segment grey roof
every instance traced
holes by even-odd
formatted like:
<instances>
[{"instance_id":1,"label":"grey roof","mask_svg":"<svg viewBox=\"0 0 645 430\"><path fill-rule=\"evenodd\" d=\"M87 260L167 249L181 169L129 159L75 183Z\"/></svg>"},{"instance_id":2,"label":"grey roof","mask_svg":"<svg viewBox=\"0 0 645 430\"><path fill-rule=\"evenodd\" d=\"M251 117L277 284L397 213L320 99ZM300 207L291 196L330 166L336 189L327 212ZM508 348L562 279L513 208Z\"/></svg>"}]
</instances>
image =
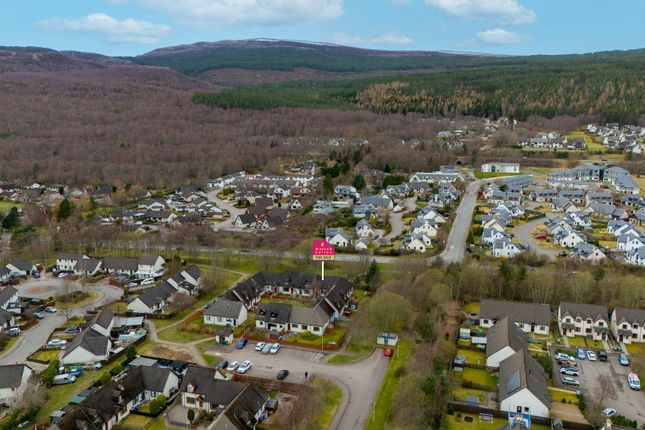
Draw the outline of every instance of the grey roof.
<instances>
[{"instance_id":1,"label":"grey roof","mask_svg":"<svg viewBox=\"0 0 645 430\"><path fill-rule=\"evenodd\" d=\"M291 314L289 320L290 323L311 325L316 326L324 326L330 319L331 314L328 314L322 306L316 306L312 308L301 306L291 306Z\"/></svg>"},{"instance_id":2,"label":"grey roof","mask_svg":"<svg viewBox=\"0 0 645 430\"><path fill-rule=\"evenodd\" d=\"M181 392L188 392L187 388L190 383L193 387L193 392L202 396L206 402L216 405L226 406L230 403L250 385L246 383L215 379L216 370L214 369L191 365L188 368L180 389Z\"/></svg>"},{"instance_id":3,"label":"grey roof","mask_svg":"<svg viewBox=\"0 0 645 430\"><path fill-rule=\"evenodd\" d=\"M569 315L574 318L579 317L583 319L590 318L594 320L600 318L604 320L608 320L608 314L607 307L603 305L585 304L580 304L568 302L560 302L560 315L561 317Z\"/></svg>"},{"instance_id":4,"label":"grey roof","mask_svg":"<svg viewBox=\"0 0 645 430\"><path fill-rule=\"evenodd\" d=\"M138 268L138 261L132 258L108 256L103 258L103 265L106 270L129 271L136 271Z\"/></svg>"},{"instance_id":5,"label":"grey roof","mask_svg":"<svg viewBox=\"0 0 645 430\"><path fill-rule=\"evenodd\" d=\"M158 254L144 254L140 256L138 260L138 264L145 265L154 265L156 262L160 257Z\"/></svg>"},{"instance_id":6,"label":"grey roof","mask_svg":"<svg viewBox=\"0 0 645 430\"><path fill-rule=\"evenodd\" d=\"M645 310L641 309L634 309L619 307L617 307L614 309L616 317L615 322L619 324L624 321L631 324L636 323L641 326L645 326Z\"/></svg>"},{"instance_id":7,"label":"grey roof","mask_svg":"<svg viewBox=\"0 0 645 430\"><path fill-rule=\"evenodd\" d=\"M114 317L114 315L108 308L104 308L98 313L96 315L92 320L90 325L97 324L103 328L108 329Z\"/></svg>"},{"instance_id":8,"label":"grey roof","mask_svg":"<svg viewBox=\"0 0 645 430\"><path fill-rule=\"evenodd\" d=\"M15 315L1 307L0 308L0 328L3 327L8 326L12 321Z\"/></svg>"},{"instance_id":9,"label":"grey roof","mask_svg":"<svg viewBox=\"0 0 645 430\"><path fill-rule=\"evenodd\" d=\"M514 323L523 323L549 326L551 319L551 313L549 305L545 304L541 304L518 302L511 302L485 299L481 300L480 309L480 318L485 319L495 320L499 321L507 317Z\"/></svg>"},{"instance_id":10,"label":"grey roof","mask_svg":"<svg viewBox=\"0 0 645 430\"><path fill-rule=\"evenodd\" d=\"M550 407L550 397L547 386L547 379L544 371L541 365L530 355L526 349L518 351L500 363L499 380L499 400L501 401L526 388L540 400L545 406Z\"/></svg>"},{"instance_id":11,"label":"grey roof","mask_svg":"<svg viewBox=\"0 0 645 430\"><path fill-rule=\"evenodd\" d=\"M176 292L175 288L165 281L152 288L146 291L138 297L147 307L152 307L156 304L173 296Z\"/></svg>"},{"instance_id":12,"label":"grey roof","mask_svg":"<svg viewBox=\"0 0 645 430\"><path fill-rule=\"evenodd\" d=\"M94 355L106 355L109 347L109 339L98 332L91 328L87 328L77 335L74 338L64 351L63 356L64 357L68 355L78 347L81 347Z\"/></svg>"},{"instance_id":13,"label":"grey roof","mask_svg":"<svg viewBox=\"0 0 645 430\"><path fill-rule=\"evenodd\" d=\"M244 224L251 224L256 222L256 218L254 215L247 213L243 214L238 215L239 220Z\"/></svg>"},{"instance_id":14,"label":"grey roof","mask_svg":"<svg viewBox=\"0 0 645 430\"><path fill-rule=\"evenodd\" d=\"M226 418L234 425L236 429L253 429L257 423L255 416L258 412L262 410L270 396L267 392L255 385L249 385L229 406L224 413Z\"/></svg>"},{"instance_id":15,"label":"grey roof","mask_svg":"<svg viewBox=\"0 0 645 430\"><path fill-rule=\"evenodd\" d=\"M146 390L154 391L159 392L163 392L168 378L172 372L170 369L166 368L151 366L141 366L134 370L137 372L141 372L143 379L143 384ZM127 377L131 377L130 375Z\"/></svg>"},{"instance_id":16,"label":"grey roof","mask_svg":"<svg viewBox=\"0 0 645 430\"><path fill-rule=\"evenodd\" d=\"M82 258L77 261L75 268L76 271L87 272L92 272L96 271L101 262L100 260L92 258Z\"/></svg>"},{"instance_id":17,"label":"grey roof","mask_svg":"<svg viewBox=\"0 0 645 430\"><path fill-rule=\"evenodd\" d=\"M507 346L510 346L512 350L516 352L528 346L526 335L522 331L519 327L507 318L504 318L489 329L487 336L486 353L486 357L489 357Z\"/></svg>"},{"instance_id":18,"label":"grey roof","mask_svg":"<svg viewBox=\"0 0 645 430\"><path fill-rule=\"evenodd\" d=\"M74 253L63 252L59 252L56 257L57 259L62 260L79 260L83 257L82 254Z\"/></svg>"},{"instance_id":19,"label":"grey roof","mask_svg":"<svg viewBox=\"0 0 645 430\"><path fill-rule=\"evenodd\" d=\"M242 309L244 306L242 302L223 299L218 299L212 303L207 306L204 311L204 315L215 316L225 318L238 318Z\"/></svg>"},{"instance_id":20,"label":"grey roof","mask_svg":"<svg viewBox=\"0 0 645 430\"><path fill-rule=\"evenodd\" d=\"M202 274L200 269L196 266L195 265L191 265L184 270L182 271L188 273L192 278L198 280L200 279Z\"/></svg>"},{"instance_id":21,"label":"grey roof","mask_svg":"<svg viewBox=\"0 0 645 430\"><path fill-rule=\"evenodd\" d=\"M10 299L16 294L17 294L17 290L12 286L7 286L0 290L0 307L1 307L7 304Z\"/></svg>"},{"instance_id":22,"label":"grey roof","mask_svg":"<svg viewBox=\"0 0 645 430\"><path fill-rule=\"evenodd\" d=\"M11 264L17 268L22 271L29 271L33 269L34 268L34 264L30 261L27 260L23 258L17 257L10 261L10 265Z\"/></svg>"},{"instance_id":23,"label":"grey roof","mask_svg":"<svg viewBox=\"0 0 645 430\"><path fill-rule=\"evenodd\" d=\"M263 321L270 323L285 324L290 321L290 316L292 309L290 305L282 303L260 303L256 312L256 320Z\"/></svg>"},{"instance_id":24,"label":"grey roof","mask_svg":"<svg viewBox=\"0 0 645 430\"><path fill-rule=\"evenodd\" d=\"M24 364L15 364L13 365L0 365L0 389L12 388L16 388L20 387L23 374L26 368L32 369L30 367Z\"/></svg>"}]
</instances>

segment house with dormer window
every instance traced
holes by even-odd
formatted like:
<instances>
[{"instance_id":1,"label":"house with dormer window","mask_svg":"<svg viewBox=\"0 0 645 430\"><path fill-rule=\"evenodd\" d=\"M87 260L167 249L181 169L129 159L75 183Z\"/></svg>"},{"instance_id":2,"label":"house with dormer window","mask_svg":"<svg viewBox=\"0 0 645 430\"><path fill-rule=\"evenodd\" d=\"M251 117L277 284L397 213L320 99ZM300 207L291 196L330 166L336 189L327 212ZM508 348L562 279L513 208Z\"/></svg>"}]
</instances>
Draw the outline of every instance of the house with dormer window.
<instances>
[{"instance_id":1,"label":"house with dormer window","mask_svg":"<svg viewBox=\"0 0 645 430\"><path fill-rule=\"evenodd\" d=\"M607 340L609 331L608 316L608 312L606 306L589 304L581 304L566 302L562 302L558 309L558 325L561 335L569 337L582 336L590 338L594 340Z\"/></svg>"}]
</instances>

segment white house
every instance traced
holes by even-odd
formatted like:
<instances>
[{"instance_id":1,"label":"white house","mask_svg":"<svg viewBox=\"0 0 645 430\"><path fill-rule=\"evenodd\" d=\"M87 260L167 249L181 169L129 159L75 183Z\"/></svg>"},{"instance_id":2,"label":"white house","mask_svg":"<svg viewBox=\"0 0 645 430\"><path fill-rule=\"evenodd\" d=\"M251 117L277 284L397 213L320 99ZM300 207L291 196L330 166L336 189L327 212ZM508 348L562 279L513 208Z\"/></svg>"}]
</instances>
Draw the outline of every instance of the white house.
<instances>
[{"instance_id":1,"label":"white house","mask_svg":"<svg viewBox=\"0 0 645 430\"><path fill-rule=\"evenodd\" d=\"M606 340L609 332L608 316L607 307L602 305L582 304L562 302L558 309L558 325L561 335L570 337L579 336L583 336L591 338L595 340Z\"/></svg>"},{"instance_id":2,"label":"white house","mask_svg":"<svg viewBox=\"0 0 645 430\"><path fill-rule=\"evenodd\" d=\"M422 233L418 234L410 233L402 240L401 245L403 249L416 252L425 253L428 247L432 246L431 238Z\"/></svg>"},{"instance_id":3,"label":"white house","mask_svg":"<svg viewBox=\"0 0 645 430\"><path fill-rule=\"evenodd\" d=\"M643 238L634 236L630 234L623 234L617 238L617 249L624 252L630 252L641 247L645 246L645 242L644 242Z\"/></svg>"},{"instance_id":4,"label":"white house","mask_svg":"<svg viewBox=\"0 0 645 430\"><path fill-rule=\"evenodd\" d=\"M542 366L528 353L527 349L521 349L500 363L499 378L499 405L501 411L510 412L520 411L538 417L549 417L550 397L547 386L547 377Z\"/></svg>"},{"instance_id":5,"label":"white house","mask_svg":"<svg viewBox=\"0 0 645 430\"><path fill-rule=\"evenodd\" d=\"M178 291L169 282L163 281L158 285L147 290L142 294L127 305L128 312L143 314L150 314L163 312L172 301Z\"/></svg>"},{"instance_id":6,"label":"white house","mask_svg":"<svg viewBox=\"0 0 645 430\"><path fill-rule=\"evenodd\" d=\"M16 364L12 365L0 365L0 404L8 404L10 405L21 400L21 399L28 387L35 385L32 379L34 372L32 368L25 364Z\"/></svg>"},{"instance_id":7,"label":"white house","mask_svg":"<svg viewBox=\"0 0 645 430\"><path fill-rule=\"evenodd\" d=\"M430 238L435 238L437 235L437 227L435 223L429 220L425 219L418 219L411 222L412 232L417 235L422 234Z\"/></svg>"},{"instance_id":8,"label":"white house","mask_svg":"<svg viewBox=\"0 0 645 430\"><path fill-rule=\"evenodd\" d=\"M354 244L354 249L357 251L365 251L369 249L369 241L366 239L358 239Z\"/></svg>"},{"instance_id":9,"label":"white house","mask_svg":"<svg viewBox=\"0 0 645 430\"><path fill-rule=\"evenodd\" d=\"M620 307L616 307L612 312L611 325L611 329L615 339L622 343L629 344L634 342L641 343L645 342L645 310L641 309L632 309Z\"/></svg>"},{"instance_id":10,"label":"white house","mask_svg":"<svg viewBox=\"0 0 645 430\"><path fill-rule=\"evenodd\" d=\"M605 259L606 255L597 247L595 245L584 242L578 244L573 247L572 257L576 258L593 263L597 263Z\"/></svg>"},{"instance_id":11,"label":"white house","mask_svg":"<svg viewBox=\"0 0 645 430\"><path fill-rule=\"evenodd\" d=\"M504 238L493 242L492 251L493 256L497 257L512 258L519 254L521 250L518 245L510 241L509 239Z\"/></svg>"},{"instance_id":12,"label":"white house","mask_svg":"<svg viewBox=\"0 0 645 430\"><path fill-rule=\"evenodd\" d=\"M372 238L375 236L375 232L369 222L364 219L358 221L355 227L355 231L357 236L362 239L367 238Z\"/></svg>"},{"instance_id":13,"label":"white house","mask_svg":"<svg viewBox=\"0 0 645 430\"><path fill-rule=\"evenodd\" d=\"M332 245L343 248L348 247L352 242L352 237L341 228L325 228L325 240Z\"/></svg>"},{"instance_id":14,"label":"white house","mask_svg":"<svg viewBox=\"0 0 645 430\"><path fill-rule=\"evenodd\" d=\"M527 338L523 331L515 324L506 317L490 328L486 337L486 366L491 367L499 368L501 362L512 355L528 346Z\"/></svg>"},{"instance_id":15,"label":"white house","mask_svg":"<svg viewBox=\"0 0 645 430\"><path fill-rule=\"evenodd\" d=\"M570 248L574 247L580 243L586 242L586 236L581 233L575 231L571 231L567 232L563 231L553 236L553 238L555 243L562 247Z\"/></svg>"},{"instance_id":16,"label":"white house","mask_svg":"<svg viewBox=\"0 0 645 430\"><path fill-rule=\"evenodd\" d=\"M154 254L144 254L139 257L138 264L136 275L139 279L156 278L163 276L163 269L165 261L160 255Z\"/></svg>"},{"instance_id":17,"label":"white house","mask_svg":"<svg viewBox=\"0 0 645 430\"><path fill-rule=\"evenodd\" d=\"M202 274L200 269L196 265L192 265L180 271L169 277L166 281L168 283L177 290L177 292L192 296L197 295L203 284Z\"/></svg>"},{"instance_id":18,"label":"white house","mask_svg":"<svg viewBox=\"0 0 645 430\"><path fill-rule=\"evenodd\" d=\"M105 361L109 358L110 351L112 347L112 343L109 337L106 336L90 327L88 327L74 337L71 343L67 345L66 349L62 351L60 362L65 365L76 364L92 364Z\"/></svg>"},{"instance_id":19,"label":"white house","mask_svg":"<svg viewBox=\"0 0 645 430\"><path fill-rule=\"evenodd\" d=\"M510 234L493 228L488 228L483 230L482 234L482 238L481 240L484 245L488 246L492 246L495 241L506 239L510 238Z\"/></svg>"},{"instance_id":20,"label":"white house","mask_svg":"<svg viewBox=\"0 0 645 430\"><path fill-rule=\"evenodd\" d=\"M19 257L10 261L5 267L10 271L11 275L15 277L22 276L29 276L33 273L37 271L36 265L30 261Z\"/></svg>"},{"instance_id":21,"label":"white house","mask_svg":"<svg viewBox=\"0 0 645 430\"><path fill-rule=\"evenodd\" d=\"M633 250L627 253L625 257L625 263L641 266L645 266L645 247L641 247Z\"/></svg>"},{"instance_id":22,"label":"white house","mask_svg":"<svg viewBox=\"0 0 645 430\"><path fill-rule=\"evenodd\" d=\"M526 333L532 333L547 336L549 335L551 320L551 313L549 305L545 304L541 304L520 302L512 302L483 299L480 303L479 323L481 327L490 328L505 318L515 323L520 329Z\"/></svg>"},{"instance_id":23,"label":"white house","mask_svg":"<svg viewBox=\"0 0 645 430\"><path fill-rule=\"evenodd\" d=\"M204 324L232 327L236 327L242 324L246 321L248 315L247 310L243 303L238 301L232 301L224 299L218 299L206 306L203 313L203 318Z\"/></svg>"},{"instance_id":24,"label":"white house","mask_svg":"<svg viewBox=\"0 0 645 430\"><path fill-rule=\"evenodd\" d=\"M515 174L520 173L520 167L519 163L507 163L494 162L482 164L481 168L481 172L487 172L506 173Z\"/></svg>"}]
</instances>

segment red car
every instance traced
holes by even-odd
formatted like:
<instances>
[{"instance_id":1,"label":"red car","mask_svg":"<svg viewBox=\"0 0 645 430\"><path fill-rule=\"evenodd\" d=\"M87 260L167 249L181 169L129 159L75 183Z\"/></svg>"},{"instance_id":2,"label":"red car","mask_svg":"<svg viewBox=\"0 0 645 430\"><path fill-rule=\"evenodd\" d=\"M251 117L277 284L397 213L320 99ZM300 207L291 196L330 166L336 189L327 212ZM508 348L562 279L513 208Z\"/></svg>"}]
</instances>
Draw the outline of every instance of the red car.
<instances>
[{"instance_id":1,"label":"red car","mask_svg":"<svg viewBox=\"0 0 645 430\"><path fill-rule=\"evenodd\" d=\"M391 357L393 354L393 350L390 348L386 348L384 351L384 356L389 357Z\"/></svg>"}]
</instances>

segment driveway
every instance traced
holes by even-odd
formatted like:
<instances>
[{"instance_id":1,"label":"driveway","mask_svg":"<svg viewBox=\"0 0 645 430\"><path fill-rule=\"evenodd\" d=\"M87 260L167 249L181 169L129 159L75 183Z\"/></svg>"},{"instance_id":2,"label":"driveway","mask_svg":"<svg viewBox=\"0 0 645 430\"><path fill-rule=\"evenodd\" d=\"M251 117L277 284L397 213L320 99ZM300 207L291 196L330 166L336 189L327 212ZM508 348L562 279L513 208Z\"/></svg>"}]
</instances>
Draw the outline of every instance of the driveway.
<instances>
[{"instance_id":1,"label":"driveway","mask_svg":"<svg viewBox=\"0 0 645 430\"><path fill-rule=\"evenodd\" d=\"M271 379L275 378L279 370L287 369L291 372L286 381L298 383L305 382L305 372L311 377L317 375L330 379L339 384L345 394L330 428L332 430L350 430L363 428L380 387L388 365L389 360L379 348L369 357L364 360L354 363L345 365L335 365L323 363L324 353L312 350L294 349L283 347L277 355L263 354L254 350L254 344L250 343L245 349L224 353L218 353L229 362L233 360L240 362L251 359L253 366L248 375Z\"/></svg>"},{"instance_id":2,"label":"driveway","mask_svg":"<svg viewBox=\"0 0 645 430\"><path fill-rule=\"evenodd\" d=\"M396 213L392 212L390 213L389 222L392 228L390 233L383 237L389 242L394 238L398 237L402 234L404 230L404 226L402 220L403 216L416 208L416 198L412 197L404 200L405 209Z\"/></svg>"},{"instance_id":3,"label":"driveway","mask_svg":"<svg viewBox=\"0 0 645 430\"><path fill-rule=\"evenodd\" d=\"M65 313L59 312L55 314L43 313L45 319L39 320L37 325L28 330L23 332L14 345L0 357L0 365L13 364L26 362L27 357L33 353L46 343L49 337L56 327L63 325L67 320L67 315L70 318L83 314L87 311L92 309L99 304L106 303L119 299L123 293L122 289L109 285L107 280L98 283L89 285L88 288L99 293L99 297L93 302L80 307L71 309ZM19 290L19 295L22 295L21 291L32 289L38 284L48 285L58 279L51 279L47 277L40 280L36 280L25 282L14 287Z\"/></svg>"},{"instance_id":4,"label":"driveway","mask_svg":"<svg viewBox=\"0 0 645 430\"><path fill-rule=\"evenodd\" d=\"M578 360L580 371L579 382L588 404L595 403L600 403L602 408L611 407L617 410L619 414L638 422L640 427L645 421L645 392L631 390L627 382L627 375L631 372L630 367L618 364L618 354L609 354L608 362L591 362L587 360Z\"/></svg>"},{"instance_id":5,"label":"driveway","mask_svg":"<svg viewBox=\"0 0 645 430\"><path fill-rule=\"evenodd\" d=\"M217 195L222 192L222 189L215 189L207 193L207 199L211 202L216 204L220 208L225 210L229 212L229 217L223 221L212 225L212 230L217 231L222 230L228 228L232 228L237 216L243 214L245 210L235 207L234 205L227 201L219 198Z\"/></svg>"},{"instance_id":6,"label":"driveway","mask_svg":"<svg viewBox=\"0 0 645 430\"><path fill-rule=\"evenodd\" d=\"M515 236L521 244L537 255L540 256L545 256L550 259L555 260L559 252L560 251L540 247L536 240L530 232L533 228L543 224L549 219L554 217L557 215L549 212L550 213L546 213L546 218L542 218L534 220L516 228L516 232Z\"/></svg>"}]
</instances>

